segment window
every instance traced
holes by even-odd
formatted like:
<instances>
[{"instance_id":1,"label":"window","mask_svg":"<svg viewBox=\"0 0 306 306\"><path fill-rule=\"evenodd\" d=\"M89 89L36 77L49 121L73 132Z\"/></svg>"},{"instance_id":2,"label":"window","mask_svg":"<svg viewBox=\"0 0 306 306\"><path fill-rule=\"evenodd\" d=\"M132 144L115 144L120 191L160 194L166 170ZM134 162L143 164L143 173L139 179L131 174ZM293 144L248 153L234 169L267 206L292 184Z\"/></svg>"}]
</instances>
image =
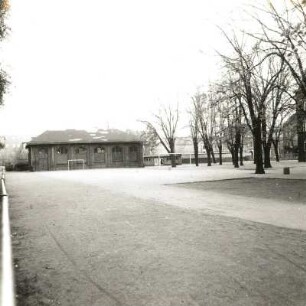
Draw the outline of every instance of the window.
<instances>
[{"instance_id":1,"label":"window","mask_svg":"<svg viewBox=\"0 0 306 306\"><path fill-rule=\"evenodd\" d=\"M94 149L94 153L97 154L105 154L105 149L102 147L97 147Z\"/></svg>"},{"instance_id":2,"label":"window","mask_svg":"<svg viewBox=\"0 0 306 306\"><path fill-rule=\"evenodd\" d=\"M85 146L80 146L76 147L74 151L75 153L76 154L81 155L86 154L87 149L86 148Z\"/></svg>"},{"instance_id":3,"label":"window","mask_svg":"<svg viewBox=\"0 0 306 306\"><path fill-rule=\"evenodd\" d=\"M105 163L105 148L103 147L98 147L94 148L94 161L96 162L100 162Z\"/></svg>"},{"instance_id":4,"label":"window","mask_svg":"<svg viewBox=\"0 0 306 306\"><path fill-rule=\"evenodd\" d=\"M134 162L138 160L138 147L136 146L130 146L129 149L129 160Z\"/></svg>"},{"instance_id":5,"label":"window","mask_svg":"<svg viewBox=\"0 0 306 306\"><path fill-rule=\"evenodd\" d=\"M38 148L38 154L41 158L42 157L46 156L48 152L47 149L48 148Z\"/></svg>"},{"instance_id":6,"label":"window","mask_svg":"<svg viewBox=\"0 0 306 306\"><path fill-rule=\"evenodd\" d=\"M55 163L58 165L66 164L67 163L68 155L68 147L66 146L63 145L55 147Z\"/></svg>"},{"instance_id":7,"label":"window","mask_svg":"<svg viewBox=\"0 0 306 306\"><path fill-rule=\"evenodd\" d=\"M68 148L64 146L60 146L56 148L56 153L60 155L63 155L68 153Z\"/></svg>"},{"instance_id":8,"label":"window","mask_svg":"<svg viewBox=\"0 0 306 306\"><path fill-rule=\"evenodd\" d=\"M46 154L46 149L44 148L39 148L38 153L41 154Z\"/></svg>"},{"instance_id":9,"label":"window","mask_svg":"<svg viewBox=\"0 0 306 306\"><path fill-rule=\"evenodd\" d=\"M117 146L116 146L112 148L112 161L115 162L122 162L123 160L123 151L121 147Z\"/></svg>"}]
</instances>

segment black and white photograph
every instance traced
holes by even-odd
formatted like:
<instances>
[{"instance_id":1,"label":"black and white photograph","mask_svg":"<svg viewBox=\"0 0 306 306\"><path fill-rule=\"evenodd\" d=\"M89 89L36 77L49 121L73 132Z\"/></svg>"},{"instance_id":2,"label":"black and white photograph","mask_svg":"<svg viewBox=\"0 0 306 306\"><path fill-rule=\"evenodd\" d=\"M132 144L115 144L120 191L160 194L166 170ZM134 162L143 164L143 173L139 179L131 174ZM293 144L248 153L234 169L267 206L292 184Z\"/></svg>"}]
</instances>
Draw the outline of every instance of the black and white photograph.
<instances>
[{"instance_id":1,"label":"black and white photograph","mask_svg":"<svg viewBox=\"0 0 306 306\"><path fill-rule=\"evenodd\" d=\"M111 0L0 0L0 238L0 306L306 306L306 0Z\"/></svg>"}]
</instances>

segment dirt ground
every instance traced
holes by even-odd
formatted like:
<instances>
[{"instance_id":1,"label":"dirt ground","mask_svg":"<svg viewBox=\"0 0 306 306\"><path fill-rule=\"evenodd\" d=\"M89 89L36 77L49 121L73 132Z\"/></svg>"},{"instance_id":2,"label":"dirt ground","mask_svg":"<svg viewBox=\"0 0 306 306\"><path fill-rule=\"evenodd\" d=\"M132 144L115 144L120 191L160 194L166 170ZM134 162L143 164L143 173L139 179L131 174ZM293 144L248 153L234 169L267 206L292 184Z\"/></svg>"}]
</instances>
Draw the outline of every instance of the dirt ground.
<instances>
[{"instance_id":1,"label":"dirt ground","mask_svg":"<svg viewBox=\"0 0 306 306\"><path fill-rule=\"evenodd\" d=\"M295 213L294 207L305 207L305 194L302 181L293 183L270 178L259 181L242 171L231 174L236 179L218 182L193 183L201 179L202 173L181 169L173 171L153 169L124 169L47 173L7 173L7 187L10 198L14 256L18 299L18 305L150 305L154 306L183 305L305 305L306 295L306 231L292 227L290 222L286 227L275 226L274 219L264 219L262 213L255 218L263 218L263 222L255 222L245 219L241 212L238 218L233 215L232 211L248 204L247 200L229 208L229 216L217 209L212 212L212 207L227 203L224 199L237 199L236 191L243 180L243 190L258 188L261 194L244 194L240 199L251 199L272 205L270 197L271 185L282 184L273 205L279 204L278 216L282 216L281 210L288 214L289 208ZM287 186L293 195L300 191L299 199L288 199L284 190ZM198 206L192 197L202 194L203 185L205 190ZM220 177L229 178L232 170L226 171ZM210 206L203 209L202 202L206 199ZM194 182L187 184L169 185L169 183ZM206 171L206 179L211 179L213 175ZM191 201L183 205L189 193ZM189 179L183 176L189 171Z\"/></svg>"}]
</instances>

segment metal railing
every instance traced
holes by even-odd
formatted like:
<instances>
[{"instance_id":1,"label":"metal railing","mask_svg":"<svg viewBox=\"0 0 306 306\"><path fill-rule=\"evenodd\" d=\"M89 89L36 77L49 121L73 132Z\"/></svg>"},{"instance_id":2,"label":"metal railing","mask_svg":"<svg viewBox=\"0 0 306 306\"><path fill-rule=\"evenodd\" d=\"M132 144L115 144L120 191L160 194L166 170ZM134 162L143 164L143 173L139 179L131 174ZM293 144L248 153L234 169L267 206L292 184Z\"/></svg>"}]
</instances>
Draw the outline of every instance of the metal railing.
<instances>
[{"instance_id":1,"label":"metal railing","mask_svg":"<svg viewBox=\"0 0 306 306\"><path fill-rule=\"evenodd\" d=\"M0 196L1 206L0 208L1 214L1 270L0 268L1 274L1 306L16 306L15 297L15 288L14 273L12 251L11 234L10 230L9 207L9 203L5 185L5 167L1 166L0 168L1 180L1 192Z\"/></svg>"}]
</instances>

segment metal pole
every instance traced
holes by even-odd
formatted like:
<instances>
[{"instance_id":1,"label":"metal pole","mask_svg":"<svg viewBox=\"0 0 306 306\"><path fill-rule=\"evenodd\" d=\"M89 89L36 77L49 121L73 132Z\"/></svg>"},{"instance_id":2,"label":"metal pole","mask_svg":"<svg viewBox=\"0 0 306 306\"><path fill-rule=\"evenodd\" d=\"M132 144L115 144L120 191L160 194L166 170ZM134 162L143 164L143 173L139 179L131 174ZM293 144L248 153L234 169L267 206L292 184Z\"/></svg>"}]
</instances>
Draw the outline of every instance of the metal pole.
<instances>
[{"instance_id":1,"label":"metal pole","mask_svg":"<svg viewBox=\"0 0 306 306\"><path fill-rule=\"evenodd\" d=\"M2 169L1 182L2 192L1 196L2 212L2 246L1 253L2 257L1 264L1 306L15 306L14 271L13 267L12 252L11 235L10 231L9 208L9 203L4 181L4 169Z\"/></svg>"}]
</instances>

